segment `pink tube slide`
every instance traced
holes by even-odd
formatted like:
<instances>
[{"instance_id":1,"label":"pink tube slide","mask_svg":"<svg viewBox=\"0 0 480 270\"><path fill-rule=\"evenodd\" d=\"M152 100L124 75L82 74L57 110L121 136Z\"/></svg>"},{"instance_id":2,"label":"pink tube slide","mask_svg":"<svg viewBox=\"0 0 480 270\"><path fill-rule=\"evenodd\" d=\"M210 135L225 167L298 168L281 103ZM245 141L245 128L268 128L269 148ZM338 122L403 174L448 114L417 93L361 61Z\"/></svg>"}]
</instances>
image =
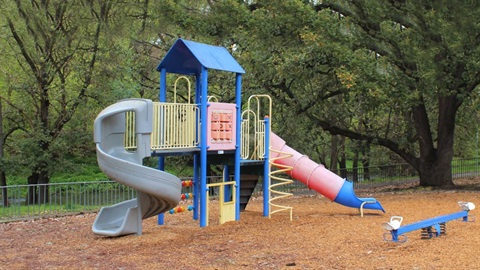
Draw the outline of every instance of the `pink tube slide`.
<instances>
[{"instance_id":1,"label":"pink tube slide","mask_svg":"<svg viewBox=\"0 0 480 270\"><path fill-rule=\"evenodd\" d=\"M270 148L281 153L270 151L270 159L282 156L292 155L288 157L275 160L276 164L292 167L291 171L287 173L293 178L305 184L308 188L316 191L333 201L346 206L356 208L362 207L366 209L380 210L385 212L382 206L373 198L358 198L354 193L353 188L353 184L325 168L324 166L313 161L306 156L299 153L287 145L284 140L277 135L271 132L270 139Z\"/></svg>"}]
</instances>

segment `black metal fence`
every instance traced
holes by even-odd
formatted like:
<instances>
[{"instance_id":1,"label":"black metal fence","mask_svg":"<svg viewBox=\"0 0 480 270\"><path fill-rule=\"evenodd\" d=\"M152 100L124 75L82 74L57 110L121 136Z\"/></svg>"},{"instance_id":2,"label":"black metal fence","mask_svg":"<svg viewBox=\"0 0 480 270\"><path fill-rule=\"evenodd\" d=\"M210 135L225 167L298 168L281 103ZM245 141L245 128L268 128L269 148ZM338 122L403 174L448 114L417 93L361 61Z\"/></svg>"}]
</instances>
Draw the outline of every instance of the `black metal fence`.
<instances>
[{"instance_id":1,"label":"black metal fence","mask_svg":"<svg viewBox=\"0 0 480 270\"><path fill-rule=\"evenodd\" d=\"M98 211L103 206L110 205L136 197L136 191L132 189L113 181L96 181L94 182L64 183L53 183L45 185L19 185L0 187L2 193L0 199L0 221L7 221L31 218L47 217ZM27 203L27 199L31 200L38 203ZM4 194L8 194L8 199L4 200ZM48 186L48 188L38 188L41 186ZM37 198L42 198L41 201Z\"/></svg>"},{"instance_id":2,"label":"black metal fence","mask_svg":"<svg viewBox=\"0 0 480 270\"><path fill-rule=\"evenodd\" d=\"M348 180L353 182L355 189L368 189L385 186L402 186L406 184L419 184L419 176L413 167L409 164L399 164L378 166L374 166L366 168L349 168L342 170L332 171L335 173ZM452 163L452 178L462 178L480 175L480 158L467 158L463 159L455 159ZM290 192L296 194L315 194L315 192L307 189L303 183L295 181L290 185L284 187L286 192ZM261 185L258 185L255 190L256 195L261 195L262 189Z\"/></svg>"},{"instance_id":3,"label":"black metal fence","mask_svg":"<svg viewBox=\"0 0 480 270\"><path fill-rule=\"evenodd\" d=\"M97 181L93 182L65 183L53 183L46 185L24 185L0 186L0 222L35 218L56 216L98 211L102 206L111 205L136 197L136 191L130 188L113 181ZM401 185L419 182L418 176L411 166L407 164L396 164L392 165L349 169L337 173L354 182L354 189L367 189L380 186L391 185ZM457 178L472 177L480 174L480 159L476 158L454 160L452 164L452 177ZM316 194L300 182L295 181L291 184L283 187L284 191L296 194ZM262 185L261 180L255 190L254 195L258 196L262 195ZM211 177L208 182L222 181L222 177ZM183 189L183 193L193 192L189 186ZM27 198L36 202L42 201L34 204L27 203ZM35 194L29 194L33 189ZM8 199L4 195L8 193Z\"/></svg>"}]
</instances>

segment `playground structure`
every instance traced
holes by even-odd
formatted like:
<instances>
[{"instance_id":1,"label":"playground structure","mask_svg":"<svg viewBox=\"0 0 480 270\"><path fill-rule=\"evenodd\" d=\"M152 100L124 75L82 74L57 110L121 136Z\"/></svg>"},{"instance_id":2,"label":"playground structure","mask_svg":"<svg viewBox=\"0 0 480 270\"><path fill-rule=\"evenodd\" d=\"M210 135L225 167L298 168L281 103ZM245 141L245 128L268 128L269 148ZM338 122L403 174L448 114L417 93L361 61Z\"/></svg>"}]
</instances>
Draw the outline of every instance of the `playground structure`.
<instances>
[{"instance_id":1,"label":"playground structure","mask_svg":"<svg viewBox=\"0 0 480 270\"><path fill-rule=\"evenodd\" d=\"M283 174L287 174L333 201L346 206L359 209L363 217L363 209L384 210L380 203L373 198L358 198L354 193L352 183L340 177L291 148L278 136L269 130L273 107L271 100L267 95L255 95L249 98L242 113L241 89L243 69L225 48L178 39L157 67L160 74L159 102L143 99L125 99L105 108L97 117L94 124L94 136L99 166L107 176L138 191L138 198L101 209L92 227L94 233L107 236L117 236L135 233L140 236L142 219L158 214L158 224L164 224L164 213L174 208L181 199L182 181L177 177L165 172L166 157L177 155L193 155L193 205L187 209L193 211L193 219L198 220L202 228L208 225L209 189L218 188L220 195L220 223L240 219L240 211L244 210L259 179L263 179L263 217L282 211L289 211L292 219L292 208L280 205L275 201L291 194L276 191L275 187L291 183ZM221 103L216 97L208 95L208 74L211 69L234 73L235 103ZM207 167L212 164L224 166L223 183L207 183ZM158 156L158 170L142 166L142 159L151 156ZM180 103L177 91L177 83L187 81L187 91L185 101ZM180 75L174 82L173 95L167 99L167 80L173 77L166 74ZM192 94L190 80L187 76L193 79L194 91ZM186 209L176 209L181 212Z\"/></svg>"},{"instance_id":2,"label":"playground structure","mask_svg":"<svg viewBox=\"0 0 480 270\"><path fill-rule=\"evenodd\" d=\"M446 234L446 223L453 220L461 219L466 222L470 221L474 221L474 217L469 216L469 211L475 209L475 205L470 202L460 202L458 203L462 210L458 212L440 216L420 221L403 226L401 226L404 217L399 216L392 216L389 222L383 224L383 228L389 231L390 233L385 233L384 238L385 241L400 242L407 242L407 237L403 234L416 230L421 230L421 235L422 239L429 239L435 236L436 237ZM391 239L387 239L389 234L391 235Z\"/></svg>"}]
</instances>

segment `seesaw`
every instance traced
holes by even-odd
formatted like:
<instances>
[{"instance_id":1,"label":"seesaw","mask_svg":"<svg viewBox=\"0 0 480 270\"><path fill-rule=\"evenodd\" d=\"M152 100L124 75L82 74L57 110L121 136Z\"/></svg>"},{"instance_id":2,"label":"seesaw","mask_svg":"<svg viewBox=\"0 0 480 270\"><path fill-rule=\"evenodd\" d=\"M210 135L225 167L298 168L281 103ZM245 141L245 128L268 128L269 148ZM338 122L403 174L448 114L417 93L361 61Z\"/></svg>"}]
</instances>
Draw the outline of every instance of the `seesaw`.
<instances>
[{"instance_id":1,"label":"seesaw","mask_svg":"<svg viewBox=\"0 0 480 270\"><path fill-rule=\"evenodd\" d=\"M390 232L391 239L388 239L389 232L383 235L385 241L402 242L406 242L407 238L404 234L412 231L421 229L421 239L429 239L435 236L436 237L446 233L446 222L462 218L462 220L466 222L468 221L472 222L476 219L471 215L469 221L469 211L475 209L475 205L470 202L458 202L459 206L461 207L462 211L428 219L402 226L403 217L399 216L392 216L389 222L382 224L383 227Z\"/></svg>"}]
</instances>

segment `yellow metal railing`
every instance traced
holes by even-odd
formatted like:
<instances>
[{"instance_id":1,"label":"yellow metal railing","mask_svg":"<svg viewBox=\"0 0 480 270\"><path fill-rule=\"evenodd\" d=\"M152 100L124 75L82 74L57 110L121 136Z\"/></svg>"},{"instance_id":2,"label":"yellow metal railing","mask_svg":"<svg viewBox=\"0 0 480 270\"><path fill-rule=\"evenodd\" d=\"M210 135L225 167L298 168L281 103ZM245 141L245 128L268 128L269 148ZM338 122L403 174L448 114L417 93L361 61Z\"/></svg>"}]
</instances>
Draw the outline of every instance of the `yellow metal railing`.
<instances>
[{"instance_id":1,"label":"yellow metal railing","mask_svg":"<svg viewBox=\"0 0 480 270\"><path fill-rule=\"evenodd\" d=\"M272 101L269 95L253 95L248 100L248 108L242 113L241 136L241 158L248 159L265 160L266 143L265 141L266 133L266 128L265 119L260 119L261 116L272 118ZM269 175L270 181L268 185L270 193L269 203L270 207L269 217L275 213L283 211L289 211L291 221L292 215L293 207L281 205L274 201L289 197L294 194L278 190L279 187L293 183L291 179L284 177L285 173L291 171L292 167L280 164L275 161L282 159L291 158L291 154L269 148L270 153L278 153L278 156L269 160ZM253 144L251 141L253 138Z\"/></svg>"},{"instance_id":2,"label":"yellow metal railing","mask_svg":"<svg viewBox=\"0 0 480 270\"><path fill-rule=\"evenodd\" d=\"M198 108L195 104L171 103L154 103L154 112L153 123L154 123L151 142L151 148L154 150L177 148L189 148L198 146L197 128L199 128L199 112Z\"/></svg>"},{"instance_id":3,"label":"yellow metal railing","mask_svg":"<svg viewBox=\"0 0 480 270\"><path fill-rule=\"evenodd\" d=\"M130 150L136 149L136 144L135 123L135 112L133 111L129 111L125 113L125 127L126 129L124 135L124 145L125 149Z\"/></svg>"},{"instance_id":4,"label":"yellow metal railing","mask_svg":"<svg viewBox=\"0 0 480 270\"><path fill-rule=\"evenodd\" d=\"M163 103L155 102L154 107L153 124L151 138L151 150L161 150L196 147L198 143L197 129L199 128L199 109L195 104L173 103ZM127 149L131 150L136 148L135 123L135 112L126 112L126 128L124 146Z\"/></svg>"},{"instance_id":5,"label":"yellow metal railing","mask_svg":"<svg viewBox=\"0 0 480 270\"><path fill-rule=\"evenodd\" d=\"M173 103L159 102L154 102L153 115L153 124L151 138L151 150L164 150L173 149L192 148L198 146L198 130L200 126L199 107L195 104L191 104L192 94L190 80L184 76L180 76L175 80L173 92ZM129 150L136 149L135 122L135 113L133 112L127 112L125 121L126 127L124 143L124 147ZM185 81L187 85L187 94L186 99L187 103L181 103L177 102L177 84L181 81Z\"/></svg>"},{"instance_id":6,"label":"yellow metal railing","mask_svg":"<svg viewBox=\"0 0 480 270\"><path fill-rule=\"evenodd\" d=\"M185 80L187 84L187 94L188 92L187 99L187 103L190 103L191 99L191 85L190 81L187 77L183 76L181 76L177 78L174 83L174 88L173 103L177 103L177 85L180 80Z\"/></svg>"},{"instance_id":7,"label":"yellow metal railing","mask_svg":"<svg viewBox=\"0 0 480 270\"><path fill-rule=\"evenodd\" d=\"M215 96L207 96L208 103L209 102L218 102L218 98Z\"/></svg>"},{"instance_id":8,"label":"yellow metal railing","mask_svg":"<svg viewBox=\"0 0 480 270\"><path fill-rule=\"evenodd\" d=\"M246 110L242 112L241 133L241 157L244 159L250 159L261 160L265 159L265 122L264 118L260 119L263 116L271 117L272 111L272 102L270 96L266 95L251 95L248 100L248 106ZM267 103L266 110L263 103Z\"/></svg>"},{"instance_id":9,"label":"yellow metal railing","mask_svg":"<svg viewBox=\"0 0 480 270\"><path fill-rule=\"evenodd\" d=\"M241 133L241 157L244 159L253 159L250 155L251 148L252 144L251 142L252 136L255 136L255 134L252 135L250 129L253 121L254 125L257 120L257 118L255 112L251 110L246 110L242 113L241 130L240 135ZM256 149L255 145L252 149ZM253 139L253 142L255 142L255 139Z\"/></svg>"}]
</instances>

